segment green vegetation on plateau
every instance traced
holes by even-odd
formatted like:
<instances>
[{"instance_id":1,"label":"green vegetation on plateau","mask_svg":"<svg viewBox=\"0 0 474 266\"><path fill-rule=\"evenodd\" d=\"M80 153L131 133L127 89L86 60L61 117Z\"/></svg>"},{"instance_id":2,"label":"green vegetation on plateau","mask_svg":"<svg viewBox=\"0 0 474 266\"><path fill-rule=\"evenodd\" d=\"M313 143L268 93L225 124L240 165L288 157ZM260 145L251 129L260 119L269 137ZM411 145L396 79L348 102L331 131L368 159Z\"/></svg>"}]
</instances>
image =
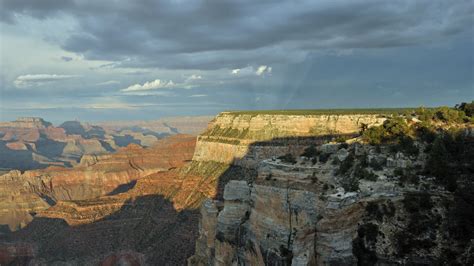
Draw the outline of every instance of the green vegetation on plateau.
<instances>
[{"instance_id":1,"label":"green vegetation on plateau","mask_svg":"<svg viewBox=\"0 0 474 266\"><path fill-rule=\"evenodd\" d=\"M447 190L452 191L456 190L458 179L464 177L471 177L474 173L474 167L472 163L474 152L471 143L473 138L468 136L463 125L472 124L473 119L472 112L473 103L468 104L463 103L454 108L442 107L431 109L420 108L411 114L405 116L395 117L388 119L380 126L373 127L363 130L362 137L368 143L374 145L390 145L393 152L401 152L410 156L415 156L420 152L415 142L421 143L426 147L425 151L428 155L424 173L435 177L439 183L445 186ZM415 123L407 123L407 119L413 117L421 121Z\"/></svg>"}]
</instances>

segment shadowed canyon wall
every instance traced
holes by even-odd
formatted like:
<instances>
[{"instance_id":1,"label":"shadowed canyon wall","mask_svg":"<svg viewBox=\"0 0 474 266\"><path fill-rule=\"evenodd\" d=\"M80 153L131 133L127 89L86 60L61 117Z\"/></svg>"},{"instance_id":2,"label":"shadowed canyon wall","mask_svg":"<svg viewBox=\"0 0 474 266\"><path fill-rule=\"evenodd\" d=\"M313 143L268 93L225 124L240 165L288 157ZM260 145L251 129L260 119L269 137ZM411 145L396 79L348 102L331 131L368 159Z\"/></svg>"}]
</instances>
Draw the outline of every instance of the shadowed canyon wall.
<instances>
[{"instance_id":1,"label":"shadowed canyon wall","mask_svg":"<svg viewBox=\"0 0 474 266\"><path fill-rule=\"evenodd\" d=\"M121 260L131 263L155 265L168 263L181 265L187 262L191 265L229 265L234 264L257 265L344 265L351 264L372 265L376 262L387 263L433 263L446 254L447 241L444 234L448 213L447 204L454 201L450 194L437 187L427 196L421 193L424 187L433 185L429 178L423 179L416 185L399 186L400 178L394 175L397 168L424 164L427 155L421 151L416 157L390 152L388 147L379 148L354 142L325 144L339 138L349 138L357 135L362 127L380 125L389 115L366 114L326 115L245 114L228 112L220 114L198 138L192 161L139 178L133 185L99 197L80 200L58 201L53 207L38 210L33 221L22 230L5 236L4 246L11 249L26 244L25 255L17 258L37 263L68 262L78 264L114 263ZM361 178L356 192L349 189L340 170L347 158L353 158L353 164L346 170L353 175L360 174L356 167L364 160L381 161L377 170L367 167L375 176ZM422 227L427 229L416 236L403 237L402 232ZM316 147L314 158L300 156L311 145ZM430 202L437 214L423 206L419 202ZM94 158L84 157L82 164L94 164ZM414 206L407 205L405 198L416 198ZM418 208L423 218L415 217L412 210ZM416 247L409 246L403 239L418 243ZM183 153L179 148L168 153ZM437 235L436 240L428 240L433 235ZM420 243L427 243L428 247L422 248Z\"/></svg>"}]
</instances>

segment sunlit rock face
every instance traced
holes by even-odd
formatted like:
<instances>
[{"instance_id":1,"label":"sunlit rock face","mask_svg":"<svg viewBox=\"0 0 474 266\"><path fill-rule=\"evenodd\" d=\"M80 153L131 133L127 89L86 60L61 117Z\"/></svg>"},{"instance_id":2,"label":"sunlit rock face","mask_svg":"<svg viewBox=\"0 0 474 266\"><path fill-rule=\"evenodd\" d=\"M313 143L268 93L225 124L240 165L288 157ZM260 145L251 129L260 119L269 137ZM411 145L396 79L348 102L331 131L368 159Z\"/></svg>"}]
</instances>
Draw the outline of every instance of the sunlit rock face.
<instances>
[{"instance_id":1,"label":"sunlit rock face","mask_svg":"<svg viewBox=\"0 0 474 266\"><path fill-rule=\"evenodd\" d=\"M38 210L32 222L24 228L8 235L18 243L33 243L37 248L33 254L34 260L47 265L63 261L77 265L115 265L119 264L138 265L183 265L188 257L193 254L197 230L198 217L196 209L200 204L205 195L210 194L200 185L204 183L202 176L190 175L186 165L192 158L196 137L182 135L162 139L153 149L144 149L136 145L130 146L109 157L91 156L84 158L79 166L88 169L102 169L106 171L127 168L130 174L138 170L143 172L151 166L160 167L153 173L135 180L132 186L114 191L106 195L79 200L61 200L48 209Z\"/></svg>"},{"instance_id":2,"label":"sunlit rock face","mask_svg":"<svg viewBox=\"0 0 474 266\"><path fill-rule=\"evenodd\" d=\"M120 149L116 154L96 155L89 155L83 156L80 163L73 168L51 167L45 169L27 171L23 173L16 171L0 176L0 196L1 200L0 205L0 223L9 225L11 230L15 230L24 226L32 220L32 216L58 202L66 200L82 200L110 194L115 194L126 191L136 185L136 181L141 178L162 171L166 171L172 168L181 167L186 161L191 159L194 149L195 137L183 135L178 135L159 141L152 147L144 148L133 144Z\"/></svg>"},{"instance_id":3,"label":"sunlit rock face","mask_svg":"<svg viewBox=\"0 0 474 266\"><path fill-rule=\"evenodd\" d=\"M207 130L199 136L194 161L215 161L228 164L236 164L253 167L260 160L284 154L288 152L299 153L302 147L309 143L303 139L319 137L321 143L328 140L324 138L335 134L344 135L352 135L358 133L363 125L380 125L386 118L374 114L348 115L290 115L268 114L240 114L224 112L217 116L210 124ZM262 145L257 144L262 141Z\"/></svg>"}]
</instances>

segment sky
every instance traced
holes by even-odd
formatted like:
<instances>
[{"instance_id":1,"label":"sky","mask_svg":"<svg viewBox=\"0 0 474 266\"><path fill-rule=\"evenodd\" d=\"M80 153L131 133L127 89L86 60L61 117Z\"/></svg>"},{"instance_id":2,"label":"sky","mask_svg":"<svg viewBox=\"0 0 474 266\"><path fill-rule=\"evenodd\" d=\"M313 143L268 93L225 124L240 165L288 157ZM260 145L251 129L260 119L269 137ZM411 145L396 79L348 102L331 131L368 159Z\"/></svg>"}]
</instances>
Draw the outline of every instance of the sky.
<instances>
[{"instance_id":1,"label":"sky","mask_svg":"<svg viewBox=\"0 0 474 266\"><path fill-rule=\"evenodd\" d=\"M172 1L84 0L0 0L0 120L13 120L18 116L39 116L54 122L76 119L87 121L156 119L161 117L189 115L213 115L225 110L260 109L300 109L434 106L449 105L474 100L474 1L415 0L395 1L350 0L346 1L306 0L284 1L232 1L176 0Z\"/></svg>"}]
</instances>

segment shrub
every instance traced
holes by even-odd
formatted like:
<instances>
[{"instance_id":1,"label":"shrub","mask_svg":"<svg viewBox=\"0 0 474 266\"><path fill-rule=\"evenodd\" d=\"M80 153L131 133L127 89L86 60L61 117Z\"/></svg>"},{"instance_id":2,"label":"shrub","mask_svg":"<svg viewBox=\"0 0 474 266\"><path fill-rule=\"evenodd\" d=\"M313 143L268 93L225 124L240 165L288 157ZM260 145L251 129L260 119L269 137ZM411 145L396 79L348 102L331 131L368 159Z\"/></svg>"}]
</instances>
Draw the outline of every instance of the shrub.
<instances>
[{"instance_id":1,"label":"shrub","mask_svg":"<svg viewBox=\"0 0 474 266\"><path fill-rule=\"evenodd\" d=\"M400 177L404 175L404 170L401 168L396 168L393 173L394 173L395 176L400 176Z\"/></svg>"},{"instance_id":2,"label":"shrub","mask_svg":"<svg viewBox=\"0 0 474 266\"><path fill-rule=\"evenodd\" d=\"M330 156L330 154L328 153L321 153L319 156L319 162L324 163L326 163L328 160Z\"/></svg>"},{"instance_id":3,"label":"shrub","mask_svg":"<svg viewBox=\"0 0 474 266\"><path fill-rule=\"evenodd\" d=\"M265 179L266 181L267 179L267 181L272 179L272 174L271 173L267 175Z\"/></svg>"},{"instance_id":4,"label":"shrub","mask_svg":"<svg viewBox=\"0 0 474 266\"><path fill-rule=\"evenodd\" d=\"M295 158L292 154L288 153L284 155L277 158L279 159L286 163L293 164L297 163Z\"/></svg>"},{"instance_id":5,"label":"shrub","mask_svg":"<svg viewBox=\"0 0 474 266\"><path fill-rule=\"evenodd\" d=\"M463 103L465 104L457 105L454 109L446 106L432 109L427 109L422 107L417 109L415 113L421 121L429 122L432 121L438 121L446 123L461 123L470 119L468 119L466 111L471 113L472 109L470 104Z\"/></svg>"},{"instance_id":6,"label":"shrub","mask_svg":"<svg viewBox=\"0 0 474 266\"><path fill-rule=\"evenodd\" d=\"M410 172L409 172L402 174L400 177L400 183L403 184L408 184L406 183L417 185L419 184L419 179L418 175L414 174Z\"/></svg>"},{"instance_id":7,"label":"shrub","mask_svg":"<svg viewBox=\"0 0 474 266\"><path fill-rule=\"evenodd\" d=\"M357 177L353 176L347 176L342 180L341 184L345 191L348 192L355 192L359 190L359 180Z\"/></svg>"},{"instance_id":8,"label":"shrub","mask_svg":"<svg viewBox=\"0 0 474 266\"><path fill-rule=\"evenodd\" d=\"M345 142L344 142L340 144L339 148L342 149L340 148L348 149L349 148L349 144Z\"/></svg>"},{"instance_id":9,"label":"shrub","mask_svg":"<svg viewBox=\"0 0 474 266\"><path fill-rule=\"evenodd\" d=\"M348 137L340 135L336 137L334 141L338 143L345 143L345 142L348 138Z\"/></svg>"},{"instance_id":10,"label":"shrub","mask_svg":"<svg viewBox=\"0 0 474 266\"><path fill-rule=\"evenodd\" d=\"M429 153L429 157L425 167L425 171L430 174L436 177L437 181L442 184L450 191L454 191L456 188L456 175L450 169L450 165L447 163L450 162L450 154L448 151L446 144L447 143L449 144L452 140L449 136L438 136L433 143Z\"/></svg>"},{"instance_id":11,"label":"shrub","mask_svg":"<svg viewBox=\"0 0 474 266\"><path fill-rule=\"evenodd\" d=\"M419 120L424 121L429 121L433 120L433 117L434 113L432 109L427 109L423 107L421 107L416 109L415 113Z\"/></svg>"},{"instance_id":12,"label":"shrub","mask_svg":"<svg viewBox=\"0 0 474 266\"><path fill-rule=\"evenodd\" d=\"M355 171L354 172L354 176L355 176L360 179L363 179L371 181L376 181L377 179L377 175L376 175L372 172L364 168L363 169L360 165L358 166L357 166Z\"/></svg>"},{"instance_id":13,"label":"shrub","mask_svg":"<svg viewBox=\"0 0 474 266\"><path fill-rule=\"evenodd\" d=\"M375 265L377 262L376 244L379 231L378 225L371 223L366 223L368 224L363 224L359 226L357 233L357 237L353 240L353 253L357 259L359 265Z\"/></svg>"},{"instance_id":14,"label":"shrub","mask_svg":"<svg viewBox=\"0 0 474 266\"><path fill-rule=\"evenodd\" d=\"M383 125L369 128L363 132L362 138L366 141L372 145L379 145L383 143L393 142L397 142L399 138L410 135L410 129L408 125L405 120L401 117L394 117L384 121Z\"/></svg>"},{"instance_id":15,"label":"shrub","mask_svg":"<svg viewBox=\"0 0 474 266\"><path fill-rule=\"evenodd\" d=\"M417 213L417 212L430 210L433 206L430 195L425 193L414 193L412 194L407 194L403 200L402 202L403 204L404 209L410 213Z\"/></svg>"},{"instance_id":16,"label":"shrub","mask_svg":"<svg viewBox=\"0 0 474 266\"><path fill-rule=\"evenodd\" d=\"M388 201L387 204L379 204L375 202L369 202L366 207L365 209L367 213L367 217L370 219L374 219L378 221L379 222L383 222L383 217L386 216L390 218L394 216L396 211L396 209L394 205L391 201Z\"/></svg>"},{"instance_id":17,"label":"shrub","mask_svg":"<svg viewBox=\"0 0 474 266\"><path fill-rule=\"evenodd\" d=\"M474 237L474 209L473 205L474 199L474 184L472 180L468 182L463 186L458 189L454 195L454 205L449 212L448 216L450 220L449 227L449 231L451 236L455 239L460 241L464 244L468 244Z\"/></svg>"},{"instance_id":18,"label":"shrub","mask_svg":"<svg viewBox=\"0 0 474 266\"><path fill-rule=\"evenodd\" d=\"M372 159L371 161L370 159L369 165L372 169L378 171L383 169L383 164L378 162L376 159Z\"/></svg>"},{"instance_id":19,"label":"shrub","mask_svg":"<svg viewBox=\"0 0 474 266\"><path fill-rule=\"evenodd\" d=\"M466 116L471 117L473 117L474 113L474 101L470 102L472 103L466 103L464 102L455 106L456 109L464 112Z\"/></svg>"},{"instance_id":20,"label":"shrub","mask_svg":"<svg viewBox=\"0 0 474 266\"><path fill-rule=\"evenodd\" d=\"M379 126L375 127L371 127L365 130L362 135L363 139L372 145L381 145L384 139L384 131L383 127Z\"/></svg>"},{"instance_id":21,"label":"shrub","mask_svg":"<svg viewBox=\"0 0 474 266\"><path fill-rule=\"evenodd\" d=\"M400 151L407 155L412 156L416 156L419 154L419 150L414 144L414 142L412 138L408 136L400 136L398 142L395 146L396 151Z\"/></svg>"},{"instance_id":22,"label":"shrub","mask_svg":"<svg viewBox=\"0 0 474 266\"><path fill-rule=\"evenodd\" d=\"M342 175L346 174L353 165L354 161L354 157L352 153L350 153L346 158L340 165L339 170L336 172L340 175Z\"/></svg>"},{"instance_id":23,"label":"shrub","mask_svg":"<svg viewBox=\"0 0 474 266\"><path fill-rule=\"evenodd\" d=\"M438 120L447 123L451 123L451 122L455 123L459 123L464 121L465 115L463 111L461 111L447 107L441 107L437 109L435 113L435 120Z\"/></svg>"},{"instance_id":24,"label":"shrub","mask_svg":"<svg viewBox=\"0 0 474 266\"><path fill-rule=\"evenodd\" d=\"M314 158L318 156L319 154L319 152L314 145L310 145L312 146L307 147L301 155L302 156L310 158Z\"/></svg>"},{"instance_id":25,"label":"shrub","mask_svg":"<svg viewBox=\"0 0 474 266\"><path fill-rule=\"evenodd\" d=\"M367 154L362 154L364 155L358 156L359 165L362 167L368 167L369 165L368 158Z\"/></svg>"},{"instance_id":26,"label":"shrub","mask_svg":"<svg viewBox=\"0 0 474 266\"><path fill-rule=\"evenodd\" d=\"M386 133L388 139L392 139L403 136L409 135L410 131L409 127L405 120L401 117L395 117L384 121L383 128L385 129Z\"/></svg>"},{"instance_id":27,"label":"shrub","mask_svg":"<svg viewBox=\"0 0 474 266\"><path fill-rule=\"evenodd\" d=\"M329 189L329 185L326 183L325 183L322 188L324 190L322 191L327 191Z\"/></svg>"},{"instance_id":28,"label":"shrub","mask_svg":"<svg viewBox=\"0 0 474 266\"><path fill-rule=\"evenodd\" d=\"M380 222L382 222L383 218L383 214L380 210L378 204L373 202L369 202L366 207L365 209L369 218L372 219L374 219Z\"/></svg>"},{"instance_id":29,"label":"shrub","mask_svg":"<svg viewBox=\"0 0 474 266\"><path fill-rule=\"evenodd\" d=\"M425 142L430 143L431 143L435 140L436 136L436 131L435 129L430 123L426 122L420 122L422 123L418 123L415 128L415 133L418 138Z\"/></svg>"}]
</instances>

